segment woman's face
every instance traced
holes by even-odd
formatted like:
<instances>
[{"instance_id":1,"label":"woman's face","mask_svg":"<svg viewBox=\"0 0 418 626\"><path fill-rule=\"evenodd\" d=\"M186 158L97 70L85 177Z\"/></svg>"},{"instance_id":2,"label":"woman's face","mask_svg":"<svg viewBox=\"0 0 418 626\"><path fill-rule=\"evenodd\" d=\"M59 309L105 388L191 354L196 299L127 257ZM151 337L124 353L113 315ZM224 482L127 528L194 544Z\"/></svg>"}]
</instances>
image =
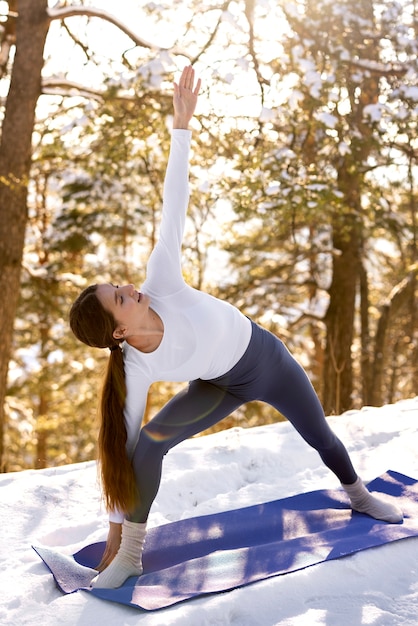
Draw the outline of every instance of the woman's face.
<instances>
[{"instance_id":1,"label":"woman's face","mask_svg":"<svg viewBox=\"0 0 418 626\"><path fill-rule=\"evenodd\" d=\"M149 312L150 297L137 291L132 284L121 286L116 286L110 283L97 286L96 294L103 307L112 314L116 322L116 327L113 334L116 340L127 339L132 335L138 335L143 328Z\"/></svg>"}]
</instances>

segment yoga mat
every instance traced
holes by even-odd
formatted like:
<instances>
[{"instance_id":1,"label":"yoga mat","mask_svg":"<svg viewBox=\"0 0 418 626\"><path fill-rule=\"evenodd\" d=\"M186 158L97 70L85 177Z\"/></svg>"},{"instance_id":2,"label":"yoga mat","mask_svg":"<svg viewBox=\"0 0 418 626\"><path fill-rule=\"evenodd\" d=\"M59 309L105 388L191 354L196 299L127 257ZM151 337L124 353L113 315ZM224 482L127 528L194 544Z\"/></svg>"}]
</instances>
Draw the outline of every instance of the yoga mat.
<instances>
[{"instance_id":1,"label":"yoga mat","mask_svg":"<svg viewBox=\"0 0 418 626\"><path fill-rule=\"evenodd\" d=\"M89 589L90 580L97 574L92 568L99 563L106 542L90 544L72 556L66 556L46 547L33 547L51 571L58 586L66 594L82 589L100 598L150 611L163 608L194 597L229 590L274 576L281 575L387 543L418 535L418 481L393 471L389 471L368 484L369 490L395 496L406 517L401 524L388 524L350 510L348 499L343 490L319 490L244 508L179 521L148 530L143 557L144 574L139 577L131 577L118 589Z\"/></svg>"}]
</instances>

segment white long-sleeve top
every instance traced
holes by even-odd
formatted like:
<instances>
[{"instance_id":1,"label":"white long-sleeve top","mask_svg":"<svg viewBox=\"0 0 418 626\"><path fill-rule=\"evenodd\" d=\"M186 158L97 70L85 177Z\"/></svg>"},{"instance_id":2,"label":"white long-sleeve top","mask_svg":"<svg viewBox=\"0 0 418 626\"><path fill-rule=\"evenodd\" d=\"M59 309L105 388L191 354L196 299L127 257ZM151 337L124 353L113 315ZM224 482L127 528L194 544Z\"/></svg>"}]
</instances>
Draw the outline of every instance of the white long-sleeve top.
<instances>
[{"instance_id":1,"label":"white long-sleeve top","mask_svg":"<svg viewBox=\"0 0 418 626\"><path fill-rule=\"evenodd\" d=\"M181 249L189 197L188 169L191 131L176 128L172 133L171 146L164 184L162 216L158 241L148 260L146 278L141 291L149 296L151 308L157 312L163 322L164 330L162 341L156 350L150 353L143 353L126 342L122 345L127 391L124 414L127 431L127 454L131 458L138 439L150 385L157 381L183 382L199 378L208 380L223 375L235 365L244 353L249 343L251 334L251 323L240 311L233 306L210 295L192 288L183 279L181 265ZM110 521L122 523L124 515L115 511L110 513Z\"/></svg>"}]
</instances>

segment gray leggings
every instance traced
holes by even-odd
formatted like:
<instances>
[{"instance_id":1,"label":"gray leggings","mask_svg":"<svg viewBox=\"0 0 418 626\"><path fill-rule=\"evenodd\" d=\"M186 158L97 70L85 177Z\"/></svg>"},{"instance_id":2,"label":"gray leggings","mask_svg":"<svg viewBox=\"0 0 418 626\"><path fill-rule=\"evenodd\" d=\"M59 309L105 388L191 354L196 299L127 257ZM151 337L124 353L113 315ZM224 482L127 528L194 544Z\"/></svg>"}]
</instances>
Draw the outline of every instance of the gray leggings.
<instances>
[{"instance_id":1,"label":"gray leggings","mask_svg":"<svg viewBox=\"0 0 418 626\"><path fill-rule=\"evenodd\" d=\"M318 451L325 465L345 484L354 483L357 476L345 447L329 427L319 400L305 372L279 338L252 322L252 334L250 342L244 354L237 364L225 375L211 380L194 380L183 390L171 399L153 419L142 428L133 457L133 464L140 500L137 507L128 518L132 521L145 522L160 485L163 457L173 447L182 441L214 425L246 402L258 400L270 404L289 420L307 443Z\"/></svg>"}]
</instances>

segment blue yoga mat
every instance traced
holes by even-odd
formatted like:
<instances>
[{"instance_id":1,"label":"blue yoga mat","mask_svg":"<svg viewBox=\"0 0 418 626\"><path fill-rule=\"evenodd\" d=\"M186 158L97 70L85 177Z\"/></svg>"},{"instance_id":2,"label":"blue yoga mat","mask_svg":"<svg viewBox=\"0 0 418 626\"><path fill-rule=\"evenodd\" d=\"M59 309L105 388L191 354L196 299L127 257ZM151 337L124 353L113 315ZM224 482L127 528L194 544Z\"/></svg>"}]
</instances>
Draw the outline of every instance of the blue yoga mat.
<instances>
[{"instance_id":1,"label":"blue yoga mat","mask_svg":"<svg viewBox=\"0 0 418 626\"><path fill-rule=\"evenodd\" d=\"M82 589L100 598L146 610L160 609L194 597L229 590L271 577L284 574L380 545L418 535L418 481L392 470L368 484L369 490L397 497L397 504L404 510L405 520L399 524L387 524L351 510L347 498L342 490L319 490L240 509L183 520L148 530L143 558L144 574L139 577L131 577L118 589L89 589L90 580L97 574L92 568L99 563L105 547L105 542L90 544L72 556L65 556L50 548L33 547L51 571L58 586L66 594Z\"/></svg>"}]
</instances>

